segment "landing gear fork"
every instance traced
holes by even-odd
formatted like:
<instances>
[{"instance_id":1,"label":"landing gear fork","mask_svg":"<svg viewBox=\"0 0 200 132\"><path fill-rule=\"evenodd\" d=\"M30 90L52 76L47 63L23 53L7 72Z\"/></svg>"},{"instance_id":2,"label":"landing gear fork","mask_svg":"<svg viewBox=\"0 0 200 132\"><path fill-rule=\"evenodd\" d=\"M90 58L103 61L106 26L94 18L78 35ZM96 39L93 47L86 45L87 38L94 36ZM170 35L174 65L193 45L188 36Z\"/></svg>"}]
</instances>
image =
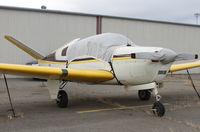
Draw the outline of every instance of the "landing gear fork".
<instances>
[{"instance_id":1,"label":"landing gear fork","mask_svg":"<svg viewBox=\"0 0 200 132\"><path fill-rule=\"evenodd\" d=\"M161 102L160 101L161 97L162 96L158 95L158 91L156 86L153 90L153 91L155 95L156 102L154 103L152 108L153 114L160 117L164 116L165 112L165 108Z\"/></svg>"}]
</instances>

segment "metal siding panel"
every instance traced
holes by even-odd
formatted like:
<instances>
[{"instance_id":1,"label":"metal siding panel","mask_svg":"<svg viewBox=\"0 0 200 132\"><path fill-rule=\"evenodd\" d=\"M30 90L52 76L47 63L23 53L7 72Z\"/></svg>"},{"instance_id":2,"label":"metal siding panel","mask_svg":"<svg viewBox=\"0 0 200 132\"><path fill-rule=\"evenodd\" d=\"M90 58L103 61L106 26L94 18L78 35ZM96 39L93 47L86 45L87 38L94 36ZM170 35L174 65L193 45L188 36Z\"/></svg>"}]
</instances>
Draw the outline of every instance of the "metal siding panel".
<instances>
[{"instance_id":1,"label":"metal siding panel","mask_svg":"<svg viewBox=\"0 0 200 132\"><path fill-rule=\"evenodd\" d=\"M194 27L182 25L178 25L166 24L158 23L148 22L129 20L115 19L107 18L103 18L103 25L102 30L104 33L107 32L112 32L119 33L123 34L133 40L136 44L146 46L159 46L173 49L178 52L187 52L192 53L197 52L197 54L200 50L200 47L198 46L200 41L200 31L200 27Z\"/></svg>"},{"instance_id":2,"label":"metal siding panel","mask_svg":"<svg viewBox=\"0 0 200 132\"><path fill-rule=\"evenodd\" d=\"M129 20L110 18L103 18L103 23L102 32L111 32L120 33L128 37L132 40L137 44L143 46L153 46L169 48L174 50L179 53L184 52L189 53L193 53L199 54L200 50L199 41L200 43L200 27L194 27L192 26L172 24L162 23L147 22L141 21ZM195 68L194 70L190 70L193 72L198 73L200 72L200 68Z\"/></svg>"},{"instance_id":3,"label":"metal siding panel","mask_svg":"<svg viewBox=\"0 0 200 132\"><path fill-rule=\"evenodd\" d=\"M23 42L37 51L45 55L46 55L57 48L63 45L63 44L76 38L82 38L96 34L96 17L86 16L73 15L61 14L46 13L38 12L14 11L10 10L0 9L0 19L1 17L0 26L0 42L1 46L0 51L0 62L11 63L23 64L30 61L34 60L30 56L23 52L3 38L5 34L11 35L17 39Z\"/></svg>"}]
</instances>

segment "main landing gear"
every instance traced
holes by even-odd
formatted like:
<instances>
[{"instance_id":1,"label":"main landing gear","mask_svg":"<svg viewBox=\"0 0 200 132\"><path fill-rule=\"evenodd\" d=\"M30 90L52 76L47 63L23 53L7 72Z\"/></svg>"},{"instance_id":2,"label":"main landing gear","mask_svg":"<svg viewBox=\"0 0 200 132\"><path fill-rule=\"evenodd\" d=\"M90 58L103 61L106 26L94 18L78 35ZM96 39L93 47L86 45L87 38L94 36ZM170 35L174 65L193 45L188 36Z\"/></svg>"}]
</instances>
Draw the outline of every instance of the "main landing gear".
<instances>
[{"instance_id":1,"label":"main landing gear","mask_svg":"<svg viewBox=\"0 0 200 132\"><path fill-rule=\"evenodd\" d=\"M66 108L68 105L68 97L67 93L64 89L64 88L68 82L69 81L61 81L60 83L60 80L48 79L47 82L47 87L49 91L50 97L52 100L56 100L56 102L58 106L58 107L62 108Z\"/></svg>"},{"instance_id":2,"label":"main landing gear","mask_svg":"<svg viewBox=\"0 0 200 132\"><path fill-rule=\"evenodd\" d=\"M56 101L57 105L61 108L66 108L68 105L68 96L66 91L64 90L59 90Z\"/></svg>"},{"instance_id":3,"label":"main landing gear","mask_svg":"<svg viewBox=\"0 0 200 132\"><path fill-rule=\"evenodd\" d=\"M62 83L60 85L59 90L57 96L56 102L58 106L58 107L63 108L69 107L68 106L68 95L66 91L64 90L63 90L66 85L68 82L66 81L62 81Z\"/></svg>"},{"instance_id":4,"label":"main landing gear","mask_svg":"<svg viewBox=\"0 0 200 132\"><path fill-rule=\"evenodd\" d=\"M160 103L161 96L159 95L158 94L157 88L154 88L153 91L155 95L156 101L153 105L152 110L154 115L161 117L164 116L165 112L165 108L161 102ZM143 101L146 101L150 99L151 97L151 90L139 90L138 93L139 99Z\"/></svg>"},{"instance_id":5,"label":"main landing gear","mask_svg":"<svg viewBox=\"0 0 200 132\"><path fill-rule=\"evenodd\" d=\"M151 98L151 94L150 90L139 90L138 93L139 99L145 101L149 100Z\"/></svg>"}]
</instances>

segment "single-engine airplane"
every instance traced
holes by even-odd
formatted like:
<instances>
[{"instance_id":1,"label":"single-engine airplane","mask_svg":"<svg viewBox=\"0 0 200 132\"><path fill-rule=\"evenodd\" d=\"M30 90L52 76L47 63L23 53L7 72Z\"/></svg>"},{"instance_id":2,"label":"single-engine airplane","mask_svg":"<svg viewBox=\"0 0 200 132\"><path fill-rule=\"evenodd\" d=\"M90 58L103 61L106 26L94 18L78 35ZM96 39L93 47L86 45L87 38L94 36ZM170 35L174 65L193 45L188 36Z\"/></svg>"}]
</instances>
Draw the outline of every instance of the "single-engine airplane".
<instances>
[{"instance_id":1,"label":"single-engine airplane","mask_svg":"<svg viewBox=\"0 0 200 132\"><path fill-rule=\"evenodd\" d=\"M62 90L67 82L79 82L91 84L121 85L123 85L126 90L138 90L138 95L141 100L149 100L151 96L152 91L155 95L155 102L152 109L153 113L161 117L165 114L165 109L163 105L160 101L161 96L158 93L158 86L166 76L168 72L172 72L196 67L200 67L200 62L195 62L172 65L174 61L197 59L198 55L184 54L186 53L178 54L171 49L156 47L145 47L136 45L129 39L121 34L111 33L103 33L105 34L96 35L83 39L76 39L56 50L47 56L45 57L12 37L5 35L5 38L30 55L38 60L39 66L32 66L0 63L0 73L7 74L29 76L44 78L48 79L47 81L47 85L51 98L56 100L59 107L68 107L68 96L65 90Z\"/></svg>"}]
</instances>

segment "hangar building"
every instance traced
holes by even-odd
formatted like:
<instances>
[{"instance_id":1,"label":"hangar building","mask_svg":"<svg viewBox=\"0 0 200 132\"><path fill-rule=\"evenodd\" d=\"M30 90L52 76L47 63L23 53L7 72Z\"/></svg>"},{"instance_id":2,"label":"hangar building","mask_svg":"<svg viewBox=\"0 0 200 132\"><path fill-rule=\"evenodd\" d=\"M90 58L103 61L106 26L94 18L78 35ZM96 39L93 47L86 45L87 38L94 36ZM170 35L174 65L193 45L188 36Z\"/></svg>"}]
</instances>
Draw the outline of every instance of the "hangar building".
<instances>
[{"instance_id":1,"label":"hangar building","mask_svg":"<svg viewBox=\"0 0 200 132\"><path fill-rule=\"evenodd\" d=\"M0 46L1 44L0 53L0 63L7 63L24 64L28 62L33 61L34 59L14 46L4 39L4 35L10 35L23 42L28 46L34 49L44 55L48 55L52 51L73 39L78 38L82 38L96 34L108 32L120 33L130 38L135 44L145 46L157 46L169 48L173 49L177 52L198 53L200 52L200 26L198 25L175 23L169 22L148 20L131 18L99 15L69 12L54 10L46 10L25 8L13 7L0 6Z\"/></svg>"}]
</instances>

